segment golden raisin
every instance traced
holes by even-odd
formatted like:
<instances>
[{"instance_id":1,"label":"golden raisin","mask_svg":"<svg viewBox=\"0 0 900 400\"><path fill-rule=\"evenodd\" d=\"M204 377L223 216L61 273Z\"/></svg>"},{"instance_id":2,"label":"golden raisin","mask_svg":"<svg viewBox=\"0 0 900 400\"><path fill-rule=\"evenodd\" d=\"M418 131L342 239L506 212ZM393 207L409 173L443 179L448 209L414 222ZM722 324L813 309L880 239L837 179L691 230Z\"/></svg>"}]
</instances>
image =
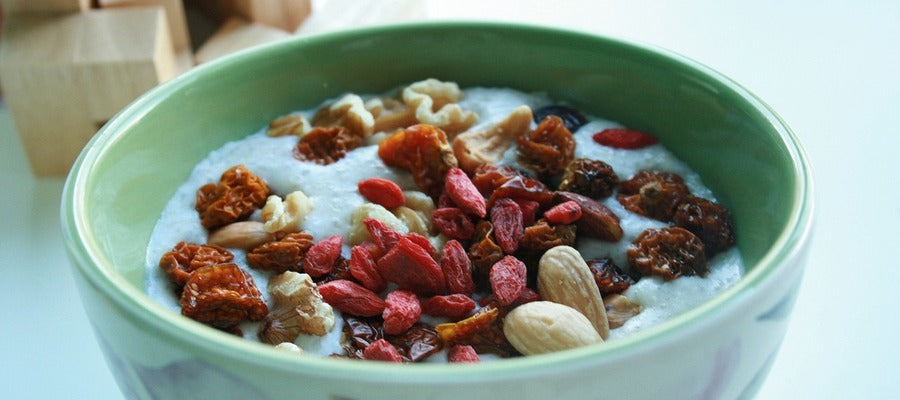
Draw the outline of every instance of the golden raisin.
<instances>
[{"instance_id":1,"label":"golden raisin","mask_svg":"<svg viewBox=\"0 0 900 400\"><path fill-rule=\"evenodd\" d=\"M551 248L562 245L573 246L575 242L576 234L576 230L575 225L551 225L544 219L540 219L534 225L524 228L524 234L519 243L520 249L530 253L541 254Z\"/></svg>"},{"instance_id":2,"label":"golden raisin","mask_svg":"<svg viewBox=\"0 0 900 400\"><path fill-rule=\"evenodd\" d=\"M431 125L418 124L399 131L379 144L378 155L386 165L405 169L412 174L414 181L421 190L433 198L437 198L443 190L445 176L450 169L457 166L457 161L450 146L446 135L442 130Z\"/></svg>"},{"instance_id":3,"label":"golden raisin","mask_svg":"<svg viewBox=\"0 0 900 400\"><path fill-rule=\"evenodd\" d=\"M226 329L233 327L244 321L257 321L262 319L268 314L268 309L259 292L251 276L235 264L228 263L202 267L191 273L184 287L180 301L182 309L182 314L200 322L217 328Z\"/></svg>"},{"instance_id":4,"label":"golden raisin","mask_svg":"<svg viewBox=\"0 0 900 400\"><path fill-rule=\"evenodd\" d=\"M600 160L578 159L574 159L566 168L561 182L559 186L559 190L577 193L595 199L600 199L605 198L611 195L613 190L618 183L618 177L610 165Z\"/></svg>"},{"instance_id":5,"label":"golden raisin","mask_svg":"<svg viewBox=\"0 0 900 400\"><path fill-rule=\"evenodd\" d=\"M201 219L201 223L205 228L212 230L249 217L255 210L262 207L265 203L269 193L269 188L261 178L255 175L243 165L236 165L223 173L218 184L210 183L203 186L197 191L195 208Z\"/></svg>"},{"instance_id":6,"label":"golden raisin","mask_svg":"<svg viewBox=\"0 0 900 400\"><path fill-rule=\"evenodd\" d=\"M709 272L703 243L697 236L685 229L678 227L667 227L658 229L648 229L642 232L627 249L628 260L641 275L657 275L662 277L666 280L672 280L684 275L697 275L704 276Z\"/></svg>"},{"instance_id":7,"label":"golden raisin","mask_svg":"<svg viewBox=\"0 0 900 400\"><path fill-rule=\"evenodd\" d=\"M550 175L562 172L573 159L575 146L575 141L571 133L564 124L563 120L556 116L550 115L542 120L535 129L517 138L520 161L534 171L542 175Z\"/></svg>"},{"instance_id":8,"label":"golden raisin","mask_svg":"<svg viewBox=\"0 0 900 400\"><path fill-rule=\"evenodd\" d=\"M286 271L294 271L301 272L303 260L306 253L313 244L313 236L306 232L289 233L279 240L263 244L255 248L247 254L247 261L250 267L262 270L268 270L277 273L282 273Z\"/></svg>"},{"instance_id":9,"label":"golden raisin","mask_svg":"<svg viewBox=\"0 0 900 400\"><path fill-rule=\"evenodd\" d=\"M350 151L360 146L362 142L361 136L353 135L347 128L340 126L333 127L316 127L311 130L301 138L294 150L294 157L301 161L310 161L322 165L326 165L331 164L343 158Z\"/></svg>"},{"instance_id":10,"label":"golden raisin","mask_svg":"<svg viewBox=\"0 0 900 400\"><path fill-rule=\"evenodd\" d=\"M209 244L192 244L182 241L175 246L171 251L165 253L160 260L159 265L179 288L183 286L191 273L195 270L205 266L227 263L233 261L233 254L228 250L220 246Z\"/></svg>"},{"instance_id":11,"label":"golden raisin","mask_svg":"<svg viewBox=\"0 0 900 400\"><path fill-rule=\"evenodd\" d=\"M735 244L734 228L730 212L724 207L717 203L695 196L688 196L677 208L673 220L675 224L692 232L702 240L706 248L707 258L729 248Z\"/></svg>"}]
</instances>

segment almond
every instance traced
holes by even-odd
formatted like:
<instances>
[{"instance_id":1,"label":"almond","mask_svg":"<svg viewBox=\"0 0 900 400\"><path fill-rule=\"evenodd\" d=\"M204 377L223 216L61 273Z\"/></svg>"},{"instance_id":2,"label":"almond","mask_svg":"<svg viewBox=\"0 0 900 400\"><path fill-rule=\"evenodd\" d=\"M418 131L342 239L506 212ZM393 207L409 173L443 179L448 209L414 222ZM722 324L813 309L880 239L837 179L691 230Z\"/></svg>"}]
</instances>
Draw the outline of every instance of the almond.
<instances>
[{"instance_id":1,"label":"almond","mask_svg":"<svg viewBox=\"0 0 900 400\"><path fill-rule=\"evenodd\" d=\"M542 354L601 343L603 340L586 317L578 311L569 306L548 301L535 301L518 306L507 314L503 321L503 332L507 339L516 350L526 355Z\"/></svg>"},{"instance_id":2,"label":"almond","mask_svg":"<svg viewBox=\"0 0 900 400\"><path fill-rule=\"evenodd\" d=\"M590 322L603 339L609 338L609 324L601 295L590 270L586 263L577 250L569 246L557 246L548 250L539 261L538 272L538 289L543 299L569 306L583 314Z\"/></svg>"}]
</instances>

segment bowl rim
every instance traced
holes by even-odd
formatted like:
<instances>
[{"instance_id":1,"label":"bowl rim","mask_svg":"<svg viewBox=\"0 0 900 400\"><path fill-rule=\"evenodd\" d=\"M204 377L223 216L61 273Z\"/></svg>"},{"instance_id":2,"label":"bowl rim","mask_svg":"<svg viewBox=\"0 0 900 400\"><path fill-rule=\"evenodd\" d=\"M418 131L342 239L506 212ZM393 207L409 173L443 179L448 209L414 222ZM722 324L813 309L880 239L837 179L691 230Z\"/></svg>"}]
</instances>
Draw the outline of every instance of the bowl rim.
<instances>
[{"instance_id":1,"label":"bowl rim","mask_svg":"<svg viewBox=\"0 0 900 400\"><path fill-rule=\"evenodd\" d=\"M472 382L542 374L549 368L559 371L575 369L591 363L610 362L664 346L682 335L695 332L747 299L754 290L767 283L774 284L769 277L790 267L789 261L795 260L810 237L813 211L813 182L808 159L797 137L779 115L767 104L740 84L711 68L685 56L653 45L599 34L545 26L503 22L465 21L437 21L386 25L298 37L243 50L194 68L150 90L116 114L89 142L77 158L65 182L61 204L62 234L73 267L90 284L131 317L153 327L173 339L213 354L238 359L251 365L288 371L303 371L303 375L329 377L355 372L354 379L361 381L400 382ZM83 201L92 169L107 147L167 97L187 86L199 75L212 74L249 58L264 58L303 44L335 40L340 41L397 30L453 30L458 29L507 30L587 40L650 56L663 58L693 70L699 75L732 92L756 110L777 133L791 160L792 173L797 183L794 189L795 201L792 205L786 226L754 268L735 284L699 306L658 325L599 346L592 346L537 356L522 357L462 367L454 364L420 363L415 366L313 357L300 357L275 350L270 346L229 335L183 317L157 303L115 271L94 238L87 234L89 223L85 218Z\"/></svg>"}]
</instances>

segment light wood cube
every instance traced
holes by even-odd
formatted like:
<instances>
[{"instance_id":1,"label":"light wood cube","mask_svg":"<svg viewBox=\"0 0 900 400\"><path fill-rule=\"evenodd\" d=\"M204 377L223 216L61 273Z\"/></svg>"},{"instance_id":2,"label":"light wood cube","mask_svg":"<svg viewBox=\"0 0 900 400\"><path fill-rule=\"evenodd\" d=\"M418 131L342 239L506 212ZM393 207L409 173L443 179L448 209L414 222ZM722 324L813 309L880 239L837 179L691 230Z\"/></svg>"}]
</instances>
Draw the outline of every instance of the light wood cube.
<instances>
[{"instance_id":1,"label":"light wood cube","mask_svg":"<svg viewBox=\"0 0 900 400\"><path fill-rule=\"evenodd\" d=\"M181 0L99 0L99 5L103 8L113 8L143 6L160 6L164 8L172 42L177 53L189 52L191 48L190 36L187 23L184 6Z\"/></svg>"},{"instance_id":2,"label":"light wood cube","mask_svg":"<svg viewBox=\"0 0 900 400\"><path fill-rule=\"evenodd\" d=\"M126 105L143 93L180 72L162 7L138 7L134 8L95 10L83 13L46 15L16 15L5 22L0 51L0 75L4 94L33 170L38 176L58 176L66 174L84 145L100 126Z\"/></svg>"},{"instance_id":3,"label":"light wood cube","mask_svg":"<svg viewBox=\"0 0 900 400\"><path fill-rule=\"evenodd\" d=\"M311 4L310 0L231 0L232 4L232 10L249 21L261 23L290 32L292 32L310 15L311 9Z\"/></svg>"},{"instance_id":4,"label":"light wood cube","mask_svg":"<svg viewBox=\"0 0 900 400\"><path fill-rule=\"evenodd\" d=\"M2 0L3 13L7 15L19 13L57 13L62 12L85 11L90 8L90 0Z\"/></svg>"},{"instance_id":5,"label":"light wood cube","mask_svg":"<svg viewBox=\"0 0 900 400\"><path fill-rule=\"evenodd\" d=\"M195 60L198 65L242 49L261 44L291 37L290 33L265 25L251 22L238 18L231 18L217 32L211 36L195 54Z\"/></svg>"}]
</instances>

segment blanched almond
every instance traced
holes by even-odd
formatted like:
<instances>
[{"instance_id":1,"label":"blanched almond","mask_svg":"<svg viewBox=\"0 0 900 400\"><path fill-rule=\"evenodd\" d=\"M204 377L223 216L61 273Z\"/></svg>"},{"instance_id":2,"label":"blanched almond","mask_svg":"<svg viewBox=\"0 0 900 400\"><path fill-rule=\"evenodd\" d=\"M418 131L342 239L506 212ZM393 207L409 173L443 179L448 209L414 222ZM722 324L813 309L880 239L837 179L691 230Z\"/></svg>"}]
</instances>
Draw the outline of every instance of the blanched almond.
<instances>
[{"instance_id":1,"label":"blanched almond","mask_svg":"<svg viewBox=\"0 0 900 400\"><path fill-rule=\"evenodd\" d=\"M609 324L601 295L590 270L586 263L577 250L569 246L557 246L547 251L539 261L538 274L538 289L543 299L570 306L580 312L589 320L601 337L605 339L609 336Z\"/></svg>"},{"instance_id":2,"label":"blanched almond","mask_svg":"<svg viewBox=\"0 0 900 400\"><path fill-rule=\"evenodd\" d=\"M542 354L601 343L603 340L585 316L576 310L568 306L548 301L535 301L518 306L507 314L503 321L503 330L506 337L516 350L526 355Z\"/></svg>"}]
</instances>

